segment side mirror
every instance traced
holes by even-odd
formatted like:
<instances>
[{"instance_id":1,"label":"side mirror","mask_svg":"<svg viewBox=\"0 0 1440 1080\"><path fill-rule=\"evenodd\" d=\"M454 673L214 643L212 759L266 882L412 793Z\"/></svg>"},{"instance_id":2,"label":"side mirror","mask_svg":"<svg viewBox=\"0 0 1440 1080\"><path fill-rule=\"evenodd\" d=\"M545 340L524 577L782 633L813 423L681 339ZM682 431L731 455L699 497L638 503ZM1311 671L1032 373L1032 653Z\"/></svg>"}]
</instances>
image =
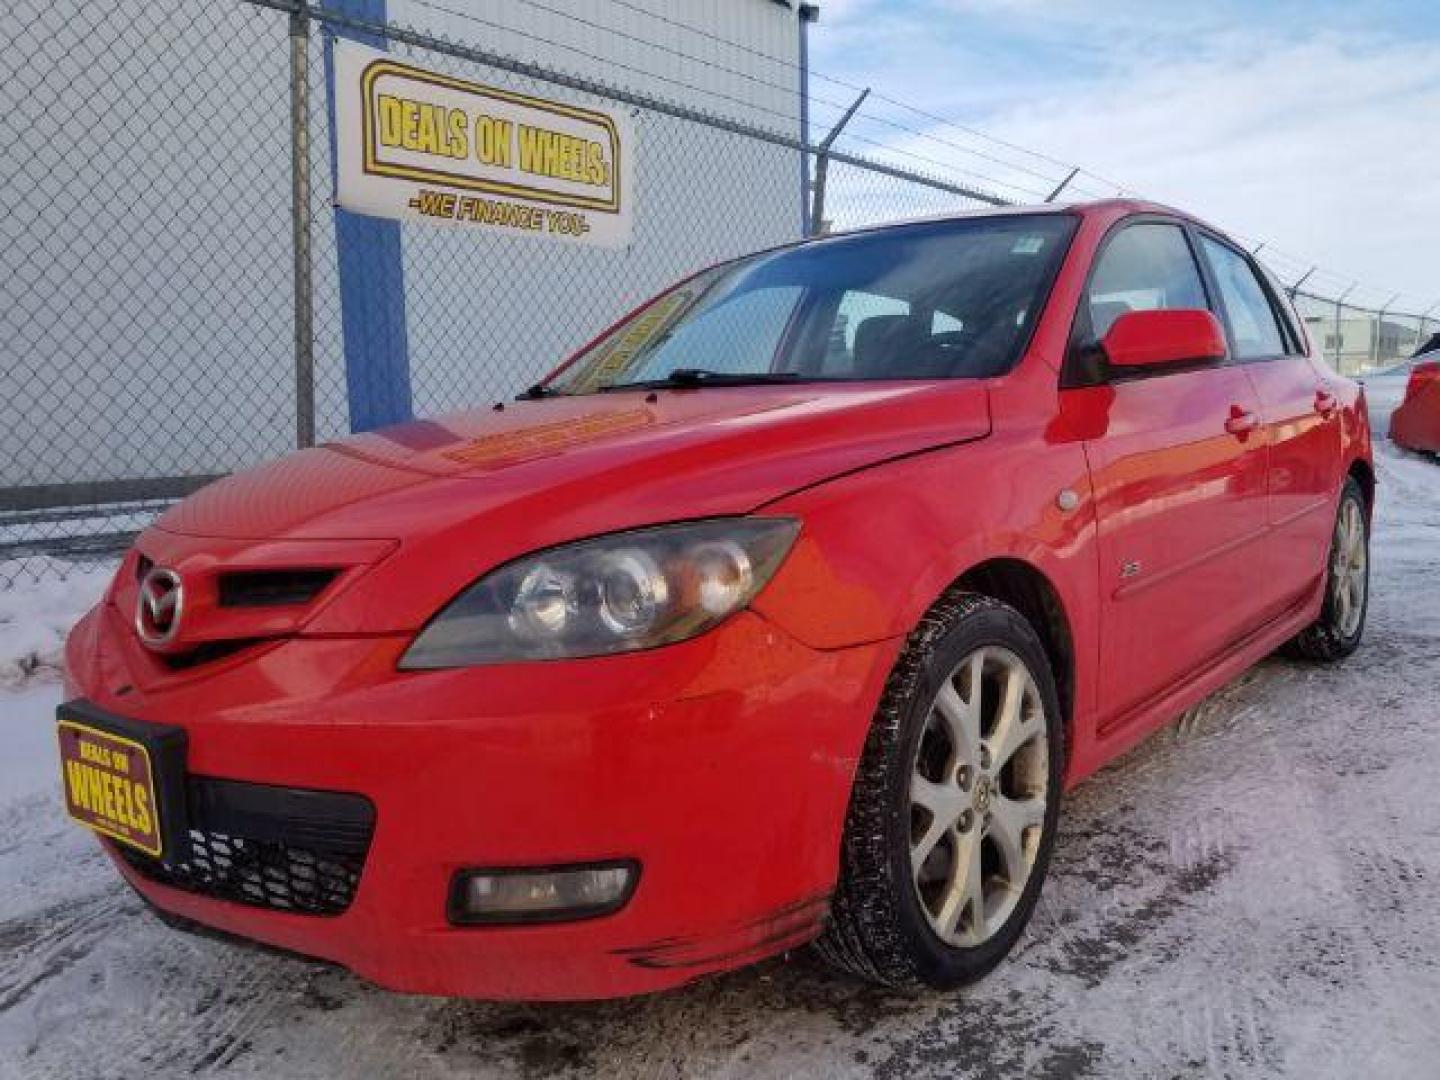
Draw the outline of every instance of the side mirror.
<instances>
[{"instance_id":1,"label":"side mirror","mask_svg":"<svg viewBox=\"0 0 1440 1080\"><path fill-rule=\"evenodd\" d=\"M1128 311L1117 318L1100 343L1110 365L1121 368L1145 368L1180 363L1210 362L1225 359L1227 349L1223 329L1212 312L1196 309Z\"/></svg>"}]
</instances>

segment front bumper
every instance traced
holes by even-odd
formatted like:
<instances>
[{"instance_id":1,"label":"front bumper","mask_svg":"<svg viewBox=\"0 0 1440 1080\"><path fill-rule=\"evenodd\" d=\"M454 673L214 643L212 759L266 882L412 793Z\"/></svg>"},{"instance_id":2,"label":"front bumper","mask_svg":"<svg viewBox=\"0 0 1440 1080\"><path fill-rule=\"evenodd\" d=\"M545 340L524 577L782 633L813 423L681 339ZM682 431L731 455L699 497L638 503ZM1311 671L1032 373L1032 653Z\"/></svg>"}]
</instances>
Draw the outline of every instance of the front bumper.
<instances>
[{"instance_id":1,"label":"front bumper","mask_svg":"<svg viewBox=\"0 0 1440 1080\"><path fill-rule=\"evenodd\" d=\"M250 906L161 884L116 856L119 871L154 905L174 915L288 950L337 962L384 987L413 992L498 999L554 1000L612 997L661 989L791 948L818 934L833 884L851 778L898 640L829 651L811 650L749 611L699 639L651 652L584 660L411 673L394 669L408 638L291 638L181 673L160 674L117 610L102 604L77 627L67 647L68 690L116 714L185 727L190 775L364 795L376 809L373 836L352 902L340 915L320 916ZM455 927L445 917L448 888L458 869L556 865L633 858L641 864L640 884L623 910L597 919L544 925Z\"/></svg>"}]
</instances>

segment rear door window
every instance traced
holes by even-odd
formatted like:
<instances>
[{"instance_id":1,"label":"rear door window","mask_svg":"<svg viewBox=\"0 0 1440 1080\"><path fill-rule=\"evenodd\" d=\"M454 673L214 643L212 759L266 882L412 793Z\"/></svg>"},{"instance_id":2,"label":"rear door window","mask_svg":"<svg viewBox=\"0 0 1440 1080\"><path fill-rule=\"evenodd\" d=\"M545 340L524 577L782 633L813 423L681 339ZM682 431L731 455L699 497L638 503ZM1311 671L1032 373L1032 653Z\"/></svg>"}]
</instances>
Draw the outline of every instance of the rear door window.
<instances>
[{"instance_id":1,"label":"rear door window","mask_svg":"<svg viewBox=\"0 0 1440 1080\"><path fill-rule=\"evenodd\" d=\"M1235 357L1242 360L1281 356L1287 352L1285 341L1270 300L1247 259L1227 245L1206 236L1200 241L1214 273L1234 341Z\"/></svg>"}]
</instances>

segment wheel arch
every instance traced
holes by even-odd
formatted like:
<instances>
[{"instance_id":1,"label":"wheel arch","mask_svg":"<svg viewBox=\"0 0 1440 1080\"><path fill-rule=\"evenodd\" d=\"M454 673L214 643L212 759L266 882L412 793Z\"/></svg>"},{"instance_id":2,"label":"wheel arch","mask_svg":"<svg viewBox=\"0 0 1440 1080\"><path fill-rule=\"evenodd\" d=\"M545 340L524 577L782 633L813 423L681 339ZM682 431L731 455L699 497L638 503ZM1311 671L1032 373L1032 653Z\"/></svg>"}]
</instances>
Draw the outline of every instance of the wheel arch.
<instances>
[{"instance_id":1,"label":"wheel arch","mask_svg":"<svg viewBox=\"0 0 1440 1080\"><path fill-rule=\"evenodd\" d=\"M1376 478L1372 465L1363 458L1356 458L1351 463L1347 471L1348 476L1355 479L1361 490L1364 499L1367 519L1373 515L1376 484Z\"/></svg>"},{"instance_id":2,"label":"wheel arch","mask_svg":"<svg viewBox=\"0 0 1440 1080\"><path fill-rule=\"evenodd\" d=\"M1000 601L1016 609L1031 626L1039 637L1049 660L1066 726L1074 728L1076 659L1075 642L1070 620L1059 592L1046 574L1030 562L1014 557L995 557L975 565L956 578L946 592L958 591L978 593Z\"/></svg>"}]
</instances>

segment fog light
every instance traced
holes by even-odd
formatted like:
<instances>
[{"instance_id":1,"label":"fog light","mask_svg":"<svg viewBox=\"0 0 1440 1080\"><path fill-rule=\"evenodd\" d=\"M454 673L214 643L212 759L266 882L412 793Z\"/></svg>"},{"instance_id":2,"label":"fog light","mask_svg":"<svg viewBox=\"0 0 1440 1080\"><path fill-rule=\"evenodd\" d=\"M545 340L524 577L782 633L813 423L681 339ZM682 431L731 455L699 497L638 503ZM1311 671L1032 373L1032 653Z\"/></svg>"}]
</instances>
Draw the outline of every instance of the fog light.
<instances>
[{"instance_id":1,"label":"fog light","mask_svg":"<svg viewBox=\"0 0 1440 1080\"><path fill-rule=\"evenodd\" d=\"M618 910L629 898L638 877L638 864L629 861L559 867L476 870L460 871L453 880L449 904L449 915L451 923L466 924L566 921L597 917Z\"/></svg>"}]
</instances>

